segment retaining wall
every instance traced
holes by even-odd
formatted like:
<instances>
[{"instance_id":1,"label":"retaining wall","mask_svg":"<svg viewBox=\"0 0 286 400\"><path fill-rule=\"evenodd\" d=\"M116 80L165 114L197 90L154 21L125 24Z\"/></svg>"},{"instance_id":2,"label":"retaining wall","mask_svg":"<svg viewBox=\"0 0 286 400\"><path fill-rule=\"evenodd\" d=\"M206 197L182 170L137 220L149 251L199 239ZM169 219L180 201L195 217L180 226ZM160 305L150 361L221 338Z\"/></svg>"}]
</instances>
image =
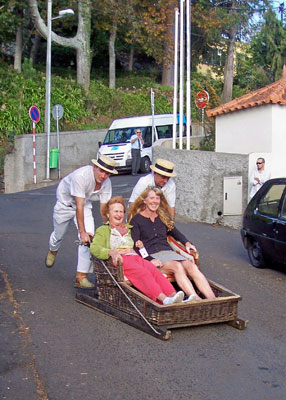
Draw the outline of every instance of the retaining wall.
<instances>
[{"instance_id":1,"label":"retaining wall","mask_svg":"<svg viewBox=\"0 0 286 400\"><path fill-rule=\"evenodd\" d=\"M52 182L45 181L46 175L46 157L47 141L46 134L41 133L36 135L36 157L37 185L33 184L33 156L32 151L33 147L32 140L32 134L16 136L14 150L5 157L4 172L5 193L10 193L22 191L49 185L55 183L58 178L58 169L50 169L50 177ZM73 170L81 166L89 164L91 159L96 157L98 149L98 142L103 140L108 129L97 130L64 132L60 132L60 155L61 177L65 176ZM50 148L57 148L57 140L56 133L51 133L50 144Z\"/></svg>"},{"instance_id":2,"label":"retaining wall","mask_svg":"<svg viewBox=\"0 0 286 400\"><path fill-rule=\"evenodd\" d=\"M176 213L195 221L203 222L213 224L217 223L223 225L238 229L241 227L242 215L223 215L223 195L224 197L223 185L224 177L242 176L242 209L244 210L247 204L248 198L248 165L249 155L209 152L211 151L199 151L173 150L156 146L158 147L154 147L153 159L160 158L164 158L174 162L177 175L175 179L177 188L176 205Z\"/></svg>"}]
</instances>

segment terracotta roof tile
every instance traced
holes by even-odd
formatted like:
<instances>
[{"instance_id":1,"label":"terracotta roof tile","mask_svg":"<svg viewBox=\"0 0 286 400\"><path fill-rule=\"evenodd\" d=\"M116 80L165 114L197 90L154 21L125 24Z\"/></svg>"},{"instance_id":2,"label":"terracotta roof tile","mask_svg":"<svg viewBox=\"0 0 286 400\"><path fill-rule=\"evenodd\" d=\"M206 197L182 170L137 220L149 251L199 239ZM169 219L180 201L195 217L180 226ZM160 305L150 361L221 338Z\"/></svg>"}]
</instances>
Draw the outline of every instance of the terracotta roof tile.
<instances>
[{"instance_id":1,"label":"terracotta roof tile","mask_svg":"<svg viewBox=\"0 0 286 400\"><path fill-rule=\"evenodd\" d=\"M215 117L219 115L228 113L243 109L249 108L257 106L264 104L277 104L286 105L286 68L284 64L283 70L283 74L281 79L264 87L257 90L251 92L245 95L235 99L229 102L207 111L207 117Z\"/></svg>"}]
</instances>

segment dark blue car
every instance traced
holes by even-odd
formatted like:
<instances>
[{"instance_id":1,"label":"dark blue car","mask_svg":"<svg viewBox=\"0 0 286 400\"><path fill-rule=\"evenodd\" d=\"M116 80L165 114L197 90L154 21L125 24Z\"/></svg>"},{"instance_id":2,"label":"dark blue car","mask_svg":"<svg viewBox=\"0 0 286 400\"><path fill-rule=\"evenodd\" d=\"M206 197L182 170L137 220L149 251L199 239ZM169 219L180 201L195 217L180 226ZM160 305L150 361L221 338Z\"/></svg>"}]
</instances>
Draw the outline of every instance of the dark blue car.
<instances>
[{"instance_id":1,"label":"dark blue car","mask_svg":"<svg viewBox=\"0 0 286 400\"><path fill-rule=\"evenodd\" d=\"M276 178L266 182L250 201L244 213L241 234L244 245L247 250L251 264L255 267L262 268L268 264L273 263L286 263L286 178Z\"/></svg>"}]
</instances>

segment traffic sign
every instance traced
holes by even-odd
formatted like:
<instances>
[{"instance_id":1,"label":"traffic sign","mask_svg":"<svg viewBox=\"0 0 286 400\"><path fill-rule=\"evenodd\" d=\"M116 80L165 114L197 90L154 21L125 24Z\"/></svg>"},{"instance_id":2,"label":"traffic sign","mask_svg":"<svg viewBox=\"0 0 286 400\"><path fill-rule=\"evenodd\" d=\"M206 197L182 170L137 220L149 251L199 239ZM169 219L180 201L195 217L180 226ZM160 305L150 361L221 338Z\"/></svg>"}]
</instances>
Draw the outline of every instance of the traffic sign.
<instances>
[{"instance_id":1,"label":"traffic sign","mask_svg":"<svg viewBox=\"0 0 286 400\"><path fill-rule=\"evenodd\" d=\"M64 110L62 105L61 104L57 104L53 107L52 111L52 115L55 120L60 120L62 117L64 113Z\"/></svg>"},{"instance_id":2,"label":"traffic sign","mask_svg":"<svg viewBox=\"0 0 286 400\"><path fill-rule=\"evenodd\" d=\"M195 105L200 109L204 109L207 105L209 101L209 95L207 91L205 90L203 90L199 92L196 94L195 102Z\"/></svg>"},{"instance_id":3,"label":"traffic sign","mask_svg":"<svg viewBox=\"0 0 286 400\"><path fill-rule=\"evenodd\" d=\"M31 106L29 110L29 115L31 119L34 123L38 123L40 120L40 113L39 109L35 106Z\"/></svg>"}]
</instances>

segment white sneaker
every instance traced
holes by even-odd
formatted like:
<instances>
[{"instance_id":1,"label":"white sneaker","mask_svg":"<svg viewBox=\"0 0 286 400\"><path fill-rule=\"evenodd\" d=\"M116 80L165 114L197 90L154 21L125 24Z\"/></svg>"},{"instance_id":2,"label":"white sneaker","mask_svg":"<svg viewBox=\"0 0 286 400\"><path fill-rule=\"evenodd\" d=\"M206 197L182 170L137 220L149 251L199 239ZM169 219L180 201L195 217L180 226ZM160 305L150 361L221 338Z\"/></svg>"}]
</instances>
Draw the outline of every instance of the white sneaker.
<instances>
[{"instance_id":1,"label":"white sneaker","mask_svg":"<svg viewBox=\"0 0 286 400\"><path fill-rule=\"evenodd\" d=\"M183 301L184 297L184 293L183 291L179 291L172 297L166 297L163 302L163 305L170 305L175 303L179 303Z\"/></svg>"},{"instance_id":2,"label":"white sneaker","mask_svg":"<svg viewBox=\"0 0 286 400\"><path fill-rule=\"evenodd\" d=\"M185 300L183 300L184 304L186 302L192 302L198 300L199 300L197 295L196 294L192 294Z\"/></svg>"}]
</instances>

